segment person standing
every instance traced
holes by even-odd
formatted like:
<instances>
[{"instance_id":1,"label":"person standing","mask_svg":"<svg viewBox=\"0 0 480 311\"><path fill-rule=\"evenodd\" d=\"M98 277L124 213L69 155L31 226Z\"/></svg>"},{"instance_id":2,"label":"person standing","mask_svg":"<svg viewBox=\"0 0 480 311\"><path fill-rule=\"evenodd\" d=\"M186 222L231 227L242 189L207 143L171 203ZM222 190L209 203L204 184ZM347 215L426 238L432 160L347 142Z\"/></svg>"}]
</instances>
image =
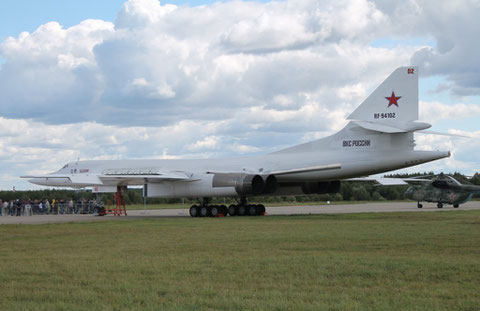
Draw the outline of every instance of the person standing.
<instances>
[{"instance_id":1,"label":"person standing","mask_svg":"<svg viewBox=\"0 0 480 311\"><path fill-rule=\"evenodd\" d=\"M8 209L8 214L12 216L14 216L14 200L12 200L9 202Z\"/></svg>"},{"instance_id":2,"label":"person standing","mask_svg":"<svg viewBox=\"0 0 480 311\"><path fill-rule=\"evenodd\" d=\"M48 215L49 214L51 213L49 200L47 199L45 199L45 207L44 205L45 211Z\"/></svg>"},{"instance_id":3,"label":"person standing","mask_svg":"<svg viewBox=\"0 0 480 311\"><path fill-rule=\"evenodd\" d=\"M24 208L24 214L25 216L29 215L27 216L32 216L33 212L32 214L32 208L30 200L27 200L25 205Z\"/></svg>"},{"instance_id":4,"label":"person standing","mask_svg":"<svg viewBox=\"0 0 480 311\"><path fill-rule=\"evenodd\" d=\"M9 203L8 201L4 201L2 205L2 214L3 216L7 216L8 214L8 207Z\"/></svg>"},{"instance_id":5,"label":"person standing","mask_svg":"<svg viewBox=\"0 0 480 311\"><path fill-rule=\"evenodd\" d=\"M15 207L16 205L16 216L21 216L22 203L18 198L16 201Z\"/></svg>"},{"instance_id":6,"label":"person standing","mask_svg":"<svg viewBox=\"0 0 480 311\"><path fill-rule=\"evenodd\" d=\"M72 213L73 215L74 211L74 204L72 199L71 198L68 202L68 208L67 213Z\"/></svg>"},{"instance_id":7,"label":"person standing","mask_svg":"<svg viewBox=\"0 0 480 311\"><path fill-rule=\"evenodd\" d=\"M2 208L2 215L4 216L8 216L8 201L3 201Z\"/></svg>"}]
</instances>

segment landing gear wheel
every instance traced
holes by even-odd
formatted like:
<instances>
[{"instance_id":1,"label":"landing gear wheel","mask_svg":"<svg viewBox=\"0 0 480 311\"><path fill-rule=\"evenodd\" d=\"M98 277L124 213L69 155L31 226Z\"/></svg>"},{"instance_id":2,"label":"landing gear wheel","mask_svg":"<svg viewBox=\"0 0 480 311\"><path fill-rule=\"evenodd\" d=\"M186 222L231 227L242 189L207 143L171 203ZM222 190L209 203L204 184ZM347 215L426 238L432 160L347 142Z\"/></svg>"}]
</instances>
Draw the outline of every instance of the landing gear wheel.
<instances>
[{"instance_id":1,"label":"landing gear wheel","mask_svg":"<svg viewBox=\"0 0 480 311\"><path fill-rule=\"evenodd\" d=\"M225 216L227 216L228 210L227 212L227 207L224 205L220 205L219 209L220 213L224 215Z\"/></svg>"},{"instance_id":2,"label":"landing gear wheel","mask_svg":"<svg viewBox=\"0 0 480 311\"><path fill-rule=\"evenodd\" d=\"M259 204L258 206L257 204L257 215L264 215L266 211L265 206L263 204Z\"/></svg>"},{"instance_id":3,"label":"landing gear wheel","mask_svg":"<svg viewBox=\"0 0 480 311\"><path fill-rule=\"evenodd\" d=\"M241 205L239 206L238 207L238 213L236 213L240 216L245 216L247 212L246 207L242 205Z\"/></svg>"},{"instance_id":4,"label":"landing gear wheel","mask_svg":"<svg viewBox=\"0 0 480 311\"><path fill-rule=\"evenodd\" d=\"M196 205L194 205L190 207L189 212L190 216L193 217L199 217L199 207Z\"/></svg>"},{"instance_id":5,"label":"landing gear wheel","mask_svg":"<svg viewBox=\"0 0 480 311\"><path fill-rule=\"evenodd\" d=\"M248 208L248 215L252 216L256 216L257 214L257 206L255 205L249 205Z\"/></svg>"},{"instance_id":6,"label":"landing gear wheel","mask_svg":"<svg viewBox=\"0 0 480 311\"><path fill-rule=\"evenodd\" d=\"M437 208L443 208L443 205L440 201L437 205Z\"/></svg>"},{"instance_id":7,"label":"landing gear wheel","mask_svg":"<svg viewBox=\"0 0 480 311\"><path fill-rule=\"evenodd\" d=\"M236 216L237 214L237 210L238 210L236 205L230 205L228 208L228 214L231 216Z\"/></svg>"},{"instance_id":8,"label":"landing gear wheel","mask_svg":"<svg viewBox=\"0 0 480 311\"><path fill-rule=\"evenodd\" d=\"M454 208L458 208L459 206L459 204L454 204L453 206Z\"/></svg>"},{"instance_id":9,"label":"landing gear wheel","mask_svg":"<svg viewBox=\"0 0 480 311\"><path fill-rule=\"evenodd\" d=\"M201 206L200 209L200 217L208 217L210 214L210 207L206 206Z\"/></svg>"},{"instance_id":10,"label":"landing gear wheel","mask_svg":"<svg viewBox=\"0 0 480 311\"><path fill-rule=\"evenodd\" d=\"M419 202L418 201L417 206L418 208L422 208L424 206Z\"/></svg>"},{"instance_id":11,"label":"landing gear wheel","mask_svg":"<svg viewBox=\"0 0 480 311\"><path fill-rule=\"evenodd\" d=\"M217 217L220 212L220 207L216 205L213 206L212 205L210 211L211 217Z\"/></svg>"}]
</instances>

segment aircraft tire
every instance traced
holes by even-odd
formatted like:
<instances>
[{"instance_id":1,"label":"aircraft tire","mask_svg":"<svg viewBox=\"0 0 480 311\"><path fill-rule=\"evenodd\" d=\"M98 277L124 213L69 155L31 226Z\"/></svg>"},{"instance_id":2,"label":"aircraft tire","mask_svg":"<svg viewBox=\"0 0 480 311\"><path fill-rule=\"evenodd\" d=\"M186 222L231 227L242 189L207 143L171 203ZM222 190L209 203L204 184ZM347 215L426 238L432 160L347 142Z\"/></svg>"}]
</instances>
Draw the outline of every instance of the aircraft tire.
<instances>
[{"instance_id":1,"label":"aircraft tire","mask_svg":"<svg viewBox=\"0 0 480 311\"><path fill-rule=\"evenodd\" d=\"M459 206L459 204L454 204L453 206L454 208L458 208Z\"/></svg>"},{"instance_id":2,"label":"aircraft tire","mask_svg":"<svg viewBox=\"0 0 480 311\"><path fill-rule=\"evenodd\" d=\"M200 217L206 217L210 216L210 207L208 206L200 206L199 218Z\"/></svg>"},{"instance_id":3,"label":"aircraft tire","mask_svg":"<svg viewBox=\"0 0 480 311\"><path fill-rule=\"evenodd\" d=\"M210 216L213 217L217 217L217 216L220 212L220 207L218 205L214 205L210 207Z\"/></svg>"},{"instance_id":4,"label":"aircraft tire","mask_svg":"<svg viewBox=\"0 0 480 311\"><path fill-rule=\"evenodd\" d=\"M189 210L189 213L191 217L199 217L199 207L196 205L192 205Z\"/></svg>"},{"instance_id":5,"label":"aircraft tire","mask_svg":"<svg viewBox=\"0 0 480 311\"><path fill-rule=\"evenodd\" d=\"M420 208L424 207L423 206L421 203L417 203L417 207Z\"/></svg>"},{"instance_id":6,"label":"aircraft tire","mask_svg":"<svg viewBox=\"0 0 480 311\"><path fill-rule=\"evenodd\" d=\"M241 205L239 205L237 210L237 214L240 216L245 216L247 214L247 210L245 206Z\"/></svg>"},{"instance_id":7,"label":"aircraft tire","mask_svg":"<svg viewBox=\"0 0 480 311\"><path fill-rule=\"evenodd\" d=\"M238 209L237 206L232 204L232 206L231 204L228 208L228 214L231 216L236 216L237 214Z\"/></svg>"},{"instance_id":8,"label":"aircraft tire","mask_svg":"<svg viewBox=\"0 0 480 311\"><path fill-rule=\"evenodd\" d=\"M255 205L249 205L247 209L249 217L250 216L257 216L257 206Z\"/></svg>"},{"instance_id":9,"label":"aircraft tire","mask_svg":"<svg viewBox=\"0 0 480 311\"><path fill-rule=\"evenodd\" d=\"M438 203L437 204L437 208L443 208L443 204L440 202Z\"/></svg>"},{"instance_id":10,"label":"aircraft tire","mask_svg":"<svg viewBox=\"0 0 480 311\"><path fill-rule=\"evenodd\" d=\"M263 204L259 204L258 206L257 204L257 215L264 215L266 210L264 205Z\"/></svg>"}]
</instances>

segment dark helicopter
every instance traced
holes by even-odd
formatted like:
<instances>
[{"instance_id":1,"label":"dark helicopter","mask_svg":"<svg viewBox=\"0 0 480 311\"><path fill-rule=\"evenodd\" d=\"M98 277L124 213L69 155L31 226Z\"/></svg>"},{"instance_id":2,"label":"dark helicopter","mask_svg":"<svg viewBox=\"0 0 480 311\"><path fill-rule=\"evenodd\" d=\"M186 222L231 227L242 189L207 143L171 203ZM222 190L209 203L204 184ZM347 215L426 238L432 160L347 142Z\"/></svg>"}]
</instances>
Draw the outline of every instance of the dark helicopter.
<instances>
[{"instance_id":1,"label":"dark helicopter","mask_svg":"<svg viewBox=\"0 0 480 311\"><path fill-rule=\"evenodd\" d=\"M405 196L409 199L417 201L417 207L422 209L423 205L419 203L424 201L437 203L437 208L443 208L443 204L452 204L454 208L458 208L460 204L462 204L470 200L475 193L480 193L480 186L478 186L467 184L462 184L454 178L448 175L440 174L432 179L414 178L402 179L408 183L417 182L420 184L410 186L405 192Z\"/></svg>"},{"instance_id":2,"label":"dark helicopter","mask_svg":"<svg viewBox=\"0 0 480 311\"><path fill-rule=\"evenodd\" d=\"M407 189L405 193L406 198L417 201L417 207L422 209L423 205L420 202L430 202L437 203L437 208L443 208L443 204L452 204L454 208L458 208L460 204L466 203L468 201L472 198L475 193L480 193L480 186L468 184L463 184L454 178L443 173L438 175L432 175L406 178L384 177L369 177L353 178L348 180L355 181L374 181L385 186L403 185L412 184Z\"/></svg>"}]
</instances>

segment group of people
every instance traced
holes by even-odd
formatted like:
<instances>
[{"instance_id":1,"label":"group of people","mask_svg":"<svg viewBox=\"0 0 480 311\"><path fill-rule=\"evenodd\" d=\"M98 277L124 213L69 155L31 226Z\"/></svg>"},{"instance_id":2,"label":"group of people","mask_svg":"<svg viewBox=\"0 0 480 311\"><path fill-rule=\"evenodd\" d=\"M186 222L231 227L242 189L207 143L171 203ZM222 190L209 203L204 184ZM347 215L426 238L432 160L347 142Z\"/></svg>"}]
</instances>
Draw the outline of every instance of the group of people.
<instances>
[{"instance_id":1,"label":"group of people","mask_svg":"<svg viewBox=\"0 0 480 311\"><path fill-rule=\"evenodd\" d=\"M79 200L75 203L72 199L66 201L62 199L60 200L53 199L51 201L47 199L41 200L21 200L19 199L7 201L9 200L2 201L0 198L0 216L21 216L44 215L51 214L55 215L62 214L95 213L96 202L92 200L88 201L84 200Z\"/></svg>"}]
</instances>

